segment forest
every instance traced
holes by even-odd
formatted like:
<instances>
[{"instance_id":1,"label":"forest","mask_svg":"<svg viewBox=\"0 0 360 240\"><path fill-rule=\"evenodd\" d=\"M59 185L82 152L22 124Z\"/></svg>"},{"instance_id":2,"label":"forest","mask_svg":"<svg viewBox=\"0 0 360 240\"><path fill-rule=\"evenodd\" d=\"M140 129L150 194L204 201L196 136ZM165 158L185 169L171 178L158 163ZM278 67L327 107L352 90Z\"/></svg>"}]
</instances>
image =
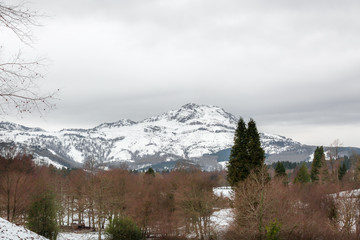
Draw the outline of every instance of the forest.
<instances>
[{"instance_id":1,"label":"forest","mask_svg":"<svg viewBox=\"0 0 360 240\"><path fill-rule=\"evenodd\" d=\"M0 216L14 223L29 226L31 215L35 210L37 216L53 217L56 224L55 231L96 231L102 235L110 221L118 217L130 218L140 230L142 237L158 239L326 239L357 239L360 225L360 199L356 191L345 191L360 188L359 157L354 156L347 160L353 164L340 181L336 172L331 170L331 163L327 160L328 177L320 181L295 181L303 165L299 165L294 169L286 169L285 175L279 168L264 165L260 170L251 172L246 179L234 186L235 198L231 199L214 195L213 187L229 186L227 172L203 172L193 165L179 166L171 172L157 173L150 169L146 172L137 172L126 169L112 169L106 171L95 167L91 162L83 169L57 169L51 166L34 166L31 156L18 156L14 158L0 157ZM220 231L210 220L213 213L220 209L232 209L235 219L225 231ZM42 202L42 206L47 201L52 210L42 208L34 203ZM344 159L334 160L334 166L340 166ZM306 166L306 171L309 177L311 173Z\"/></svg>"},{"instance_id":2,"label":"forest","mask_svg":"<svg viewBox=\"0 0 360 240\"><path fill-rule=\"evenodd\" d=\"M12 222L19 224L26 224L29 220L29 212L34 204L42 195L45 199L52 195L55 203L53 207L56 211L55 219L62 231L72 231L76 230L97 231L101 234L107 222L115 217L124 216L131 218L141 230L143 237L174 237L184 236L190 233L195 234L195 237L204 239L211 235L210 217L215 209L223 208L229 205L229 201L213 194L214 187L226 184L226 172L202 172L195 167L180 167L176 170L169 173L156 173L150 170L145 173L132 172L125 169L115 169L104 171L89 165L83 169L69 170L65 169L59 170L51 166L34 166L30 156L20 156L13 158L0 157L0 216ZM38 215L41 215L43 210L38 210Z\"/></svg>"}]
</instances>

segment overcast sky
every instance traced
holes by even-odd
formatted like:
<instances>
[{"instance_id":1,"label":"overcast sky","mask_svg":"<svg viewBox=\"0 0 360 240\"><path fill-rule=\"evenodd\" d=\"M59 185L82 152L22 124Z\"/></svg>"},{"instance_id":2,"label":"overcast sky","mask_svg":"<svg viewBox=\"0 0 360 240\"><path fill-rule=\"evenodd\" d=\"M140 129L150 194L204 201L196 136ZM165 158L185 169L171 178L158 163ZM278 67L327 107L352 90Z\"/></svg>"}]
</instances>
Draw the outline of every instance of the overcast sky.
<instances>
[{"instance_id":1,"label":"overcast sky","mask_svg":"<svg viewBox=\"0 0 360 240\"><path fill-rule=\"evenodd\" d=\"M328 145L337 138L346 146L360 146L360 1L315 0L288 1L194 0L65 0L58 1L31 0L27 6L48 16L38 20L44 26L34 29L34 43L30 51L27 46L16 45L9 35L13 47L20 47L31 56L46 56L49 60L44 81L39 83L43 92L60 88L56 109L47 113L41 118L37 115L15 116L10 114L3 119L30 126L39 126L51 131L71 127L92 127L103 122L113 122L123 118L139 120L171 110L190 102L220 106L237 117L254 118L260 131L284 135L306 144Z\"/></svg>"}]
</instances>

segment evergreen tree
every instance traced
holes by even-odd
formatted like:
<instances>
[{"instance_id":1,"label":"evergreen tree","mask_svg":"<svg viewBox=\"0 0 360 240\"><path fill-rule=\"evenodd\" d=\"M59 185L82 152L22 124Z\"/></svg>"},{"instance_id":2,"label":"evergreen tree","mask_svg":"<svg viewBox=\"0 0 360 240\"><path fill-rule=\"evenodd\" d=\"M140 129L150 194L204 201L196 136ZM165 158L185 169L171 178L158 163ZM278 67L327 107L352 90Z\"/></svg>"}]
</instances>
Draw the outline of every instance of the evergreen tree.
<instances>
[{"instance_id":1,"label":"evergreen tree","mask_svg":"<svg viewBox=\"0 0 360 240\"><path fill-rule=\"evenodd\" d=\"M249 171L248 164L249 158L247 150L246 126L243 118L240 118L238 122L237 128L235 132L234 140L234 144L231 150L229 161L228 172L228 176L227 176L229 184L233 186L240 181L245 179L249 175Z\"/></svg>"},{"instance_id":2,"label":"evergreen tree","mask_svg":"<svg viewBox=\"0 0 360 240\"><path fill-rule=\"evenodd\" d=\"M247 147L249 156L250 166L250 170L259 168L259 167L263 166L265 158L265 153L261 146L260 137L260 136L257 129L255 121L252 119L250 119L246 133L247 137Z\"/></svg>"},{"instance_id":3,"label":"evergreen tree","mask_svg":"<svg viewBox=\"0 0 360 240\"><path fill-rule=\"evenodd\" d=\"M275 176L277 177L281 177L286 176L286 171L284 166L282 162L277 162L275 170Z\"/></svg>"},{"instance_id":4,"label":"evergreen tree","mask_svg":"<svg viewBox=\"0 0 360 240\"><path fill-rule=\"evenodd\" d=\"M321 146L322 147L317 147L314 153L314 157L311 168L311 179L314 183L315 182L319 181L319 177L320 169L322 166L324 162L322 160L323 156L325 160L323 147Z\"/></svg>"},{"instance_id":5,"label":"evergreen tree","mask_svg":"<svg viewBox=\"0 0 360 240\"><path fill-rule=\"evenodd\" d=\"M341 166L338 170L338 179L341 181L346 173L347 172L347 168L345 162L346 161L344 161Z\"/></svg>"},{"instance_id":6,"label":"evergreen tree","mask_svg":"<svg viewBox=\"0 0 360 240\"><path fill-rule=\"evenodd\" d=\"M57 220L57 207L56 202L55 195L51 190L46 190L34 197L30 206L28 213L27 225L30 230L36 233L52 240L56 240L59 230Z\"/></svg>"},{"instance_id":7,"label":"evergreen tree","mask_svg":"<svg viewBox=\"0 0 360 240\"><path fill-rule=\"evenodd\" d=\"M146 174L153 176L155 176L155 172L153 168L150 167L146 172Z\"/></svg>"},{"instance_id":8,"label":"evergreen tree","mask_svg":"<svg viewBox=\"0 0 360 240\"><path fill-rule=\"evenodd\" d=\"M310 182L311 179L309 174L308 171L308 170L305 163L303 163L295 179L294 178L294 183L306 183Z\"/></svg>"},{"instance_id":9,"label":"evergreen tree","mask_svg":"<svg viewBox=\"0 0 360 240\"><path fill-rule=\"evenodd\" d=\"M252 170L262 167L264 163L265 156L264 151L261 147L260 136L257 130L255 121L251 119L246 127L244 120L240 117L236 131L235 130L234 144L231 150L228 169L228 180L231 186L235 185L240 181L245 180Z\"/></svg>"}]
</instances>

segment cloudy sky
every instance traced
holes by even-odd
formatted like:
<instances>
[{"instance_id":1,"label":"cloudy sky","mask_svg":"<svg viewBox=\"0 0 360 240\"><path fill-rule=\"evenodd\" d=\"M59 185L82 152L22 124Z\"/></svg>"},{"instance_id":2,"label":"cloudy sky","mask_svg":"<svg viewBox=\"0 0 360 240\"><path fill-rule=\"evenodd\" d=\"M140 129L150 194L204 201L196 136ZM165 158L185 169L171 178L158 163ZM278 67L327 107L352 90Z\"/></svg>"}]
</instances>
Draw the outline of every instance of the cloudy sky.
<instances>
[{"instance_id":1,"label":"cloudy sky","mask_svg":"<svg viewBox=\"0 0 360 240\"><path fill-rule=\"evenodd\" d=\"M38 83L44 92L60 88L55 109L41 116L35 114L23 116L9 115L3 119L30 126L40 126L50 131L70 127L92 127L103 122L113 122L123 118L139 120L177 108L189 102L216 105L237 116L253 117L261 131L283 135L307 144L328 145L337 138L346 146L360 146L360 2L356 0L297 0L293 1L191 0L65 0L59 1L31 0L27 7L47 14L39 20L43 27L33 28L34 42L30 49L18 43L8 34L3 47L10 49L20 47L30 56L44 56L49 60L44 81Z\"/></svg>"}]
</instances>

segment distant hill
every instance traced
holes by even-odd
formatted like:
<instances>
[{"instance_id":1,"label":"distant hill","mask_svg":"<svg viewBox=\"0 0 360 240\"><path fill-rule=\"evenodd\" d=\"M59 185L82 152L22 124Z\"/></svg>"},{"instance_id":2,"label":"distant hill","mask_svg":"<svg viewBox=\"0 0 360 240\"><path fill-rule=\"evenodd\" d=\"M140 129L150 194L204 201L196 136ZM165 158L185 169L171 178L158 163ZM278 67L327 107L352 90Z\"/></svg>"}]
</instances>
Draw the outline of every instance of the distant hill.
<instances>
[{"instance_id":1,"label":"distant hill","mask_svg":"<svg viewBox=\"0 0 360 240\"><path fill-rule=\"evenodd\" d=\"M124 119L111 123L104 123L90 129L66 129L56 132L51 132L38 128L31 128L8 122L0 122L0 155L13 154L26 152L33 154L38 164L52 164L58 167L80 167L88 159L93 159L105 166L116 167L125 164L132 169L141 169L156 166L172 167L174 162L181 160L189 160L208 170L218 169L220 165L216 162L227 161L233 141L234 133L238 119L220 107L190 103L176 110L172 110L162 114L137 122L128 119ZM266 161L270 163L278 160L295 161L307 161L316 147L302 144L286 137L261 132L261 142L267 157ZM349 154L353 151L360 152L358 148L342 148L344 154Z\"/></svg>"}]
</instances>

